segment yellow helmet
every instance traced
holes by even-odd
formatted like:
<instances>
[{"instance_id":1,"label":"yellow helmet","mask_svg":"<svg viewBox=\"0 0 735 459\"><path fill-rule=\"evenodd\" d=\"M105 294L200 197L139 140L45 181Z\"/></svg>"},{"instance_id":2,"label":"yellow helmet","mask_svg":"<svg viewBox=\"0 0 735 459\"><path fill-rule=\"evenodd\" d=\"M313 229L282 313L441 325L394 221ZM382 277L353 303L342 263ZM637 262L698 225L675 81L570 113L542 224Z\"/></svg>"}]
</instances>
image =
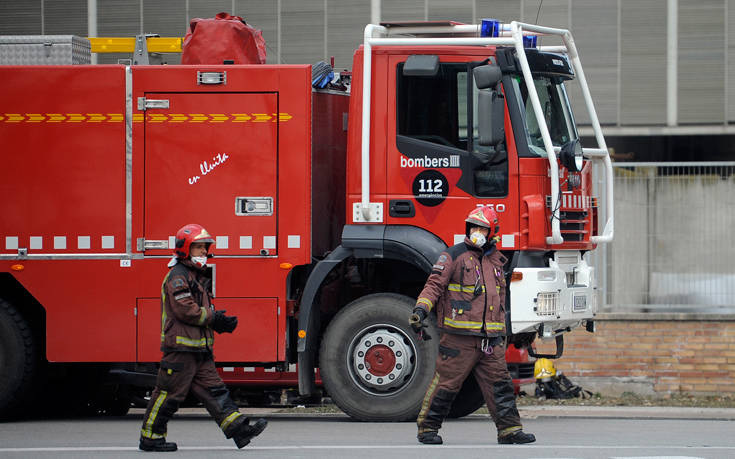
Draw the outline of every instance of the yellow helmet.
<instances>
[{"instance_id":1,"label":"yellow helmet","mask_svg":"<svg viewBox=\"0 0 735 459\"><path fill-rule=\"evenodd\" d=\"M553 363L550 359L540 358L535 361L534 367L534 378L538 380L547 380L554 377L556 374L556 370Z\"/></svg>"}]
</instances>

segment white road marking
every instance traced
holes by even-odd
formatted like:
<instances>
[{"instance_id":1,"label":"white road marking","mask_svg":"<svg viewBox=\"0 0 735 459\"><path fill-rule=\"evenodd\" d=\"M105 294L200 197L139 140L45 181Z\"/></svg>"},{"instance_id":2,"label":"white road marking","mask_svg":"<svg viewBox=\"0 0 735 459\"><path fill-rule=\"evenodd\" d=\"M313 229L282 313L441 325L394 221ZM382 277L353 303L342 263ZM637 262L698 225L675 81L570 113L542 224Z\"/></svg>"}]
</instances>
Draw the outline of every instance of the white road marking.
<instances>
[{"instance_id":1,"label":"white road marking","mask_svg":"<svg viewBox=\"0 0 735 459\"><path fill-rule=\"evenodd\" d=\"M414 449L512 449L522 448L526 449L587 450L603 450L607 449L620 450L650 449L661 450L735 450L735 446L682 446L660 445L630 445L626 446L614 445L509 445L421 445L304 445L282 446L247 446L243 450L284 450L288 451L297 450L350 450L401 449L405 450ZM0 447L0 453L5 452L59 452L130 451L139 450L134 446L97 446L88 447ZM685 456L668 456L614 456L610 459L702 459L697 457ZM236 446L179 446L178 450L234 450Z\"/></svg>"}]
</instances>

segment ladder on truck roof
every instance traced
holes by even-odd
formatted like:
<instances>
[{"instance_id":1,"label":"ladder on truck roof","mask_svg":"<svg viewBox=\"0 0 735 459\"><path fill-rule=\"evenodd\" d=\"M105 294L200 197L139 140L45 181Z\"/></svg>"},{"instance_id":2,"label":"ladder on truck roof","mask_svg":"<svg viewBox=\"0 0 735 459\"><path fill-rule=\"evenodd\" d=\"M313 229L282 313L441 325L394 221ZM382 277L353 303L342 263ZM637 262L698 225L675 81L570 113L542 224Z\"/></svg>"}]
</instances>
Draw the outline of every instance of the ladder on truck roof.
<instances>
[{"instance_id":1,"label":"ladder on truck roof","mask_svg":"<svg viewBox=\"0 0 735 459\"><path fill-rule=\"evenodd\" d=\"M157 55L161 53L180 53L182 50L183 39L179 37L161 37L156 34L140 34L133 37L88 37L91 47L90 51L93 53L129 53L134 56L131 60L133 65L148 65L152 63L150 54Z\"/></svg>"},{"instance_id":2,"label":"ladder on truck roof","mask_svg":"<svg viewBox=\"0 0 735 459\"><path fill-rule=\"evenodd\" d=\"M538 47L539 51L564 53L568 56L579 81L597 142L598 148L583 148L583 155L588 159L603 163L606 189L605 209L607 217L602 234L589 239L594 243L611 242L613 237L613 177L611 161L573 38L569 30L546 27L514 21L508 24L503 24L496 20L483 20L482 24L467 25L454 22L393 23L369 24L364 28L364 51L362 97L361 190L361 203L355 203L354 215L361 215L361 222L382 222L382 212L378 212L379 203L369 203L370 191L369 181L370 173L370 114L372 46L385 46L467 45L472 46L514 46L537 121L544 120L539 126L549 164L551 180L551 202L557 202L559 195L559 170L556 155L561 149L553 146L525 53L524 37L550 36L560 38L563 45ZM564 243L560 228L559 209L552 206L552 235L545 238L548 245Z\"/></svg>"}]
</instances>

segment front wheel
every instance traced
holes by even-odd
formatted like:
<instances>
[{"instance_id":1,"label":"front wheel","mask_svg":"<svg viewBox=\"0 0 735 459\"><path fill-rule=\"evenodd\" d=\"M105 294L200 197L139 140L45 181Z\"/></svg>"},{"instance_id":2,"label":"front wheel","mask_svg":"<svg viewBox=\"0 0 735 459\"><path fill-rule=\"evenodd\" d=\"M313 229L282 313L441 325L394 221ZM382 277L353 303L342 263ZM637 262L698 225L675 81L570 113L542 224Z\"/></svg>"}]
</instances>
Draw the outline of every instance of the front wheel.
<instances>
[{"instance_id":1,"label":"front wheel","mask_svg":"<svg viewBox=\"0 0 735 459\"><path fill-rule=\"evenodd\" d=\"M399 421L414 420L417 416L426 390L433 376L438 346L438 336L433 325L427 332L434 338L429 341L420 340L408 324L408 319L415 304L414 300L402 295L383 293L369 295L356 300L344 307L331 321L323 338L320 350L320 370L324 385L335 404L348 415L361 421Z\"/></svg>"}]
</instances>

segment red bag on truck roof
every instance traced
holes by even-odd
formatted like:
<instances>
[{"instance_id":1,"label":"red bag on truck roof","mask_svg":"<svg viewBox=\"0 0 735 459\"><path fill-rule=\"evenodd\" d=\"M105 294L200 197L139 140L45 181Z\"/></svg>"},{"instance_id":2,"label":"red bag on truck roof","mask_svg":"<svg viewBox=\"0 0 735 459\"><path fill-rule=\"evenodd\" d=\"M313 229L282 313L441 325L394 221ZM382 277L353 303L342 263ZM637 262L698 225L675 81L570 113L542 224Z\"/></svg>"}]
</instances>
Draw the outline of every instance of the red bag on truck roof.
<instances>
[{"instance_id":1,"label":"red bag on truck roof","mask_svg":"<svg viewBox=\"0 0 735 459\"><path fill-rule=\"evenodd\" d=\"M228 13L222 12L217 14L215 18L196 18L192 19L183 42L181 64L223 64L223 61L229 60L236 64L266 64L266 46L261 31L249 26L240 16L232 16Z\"/></svg>"}]
</instances>

